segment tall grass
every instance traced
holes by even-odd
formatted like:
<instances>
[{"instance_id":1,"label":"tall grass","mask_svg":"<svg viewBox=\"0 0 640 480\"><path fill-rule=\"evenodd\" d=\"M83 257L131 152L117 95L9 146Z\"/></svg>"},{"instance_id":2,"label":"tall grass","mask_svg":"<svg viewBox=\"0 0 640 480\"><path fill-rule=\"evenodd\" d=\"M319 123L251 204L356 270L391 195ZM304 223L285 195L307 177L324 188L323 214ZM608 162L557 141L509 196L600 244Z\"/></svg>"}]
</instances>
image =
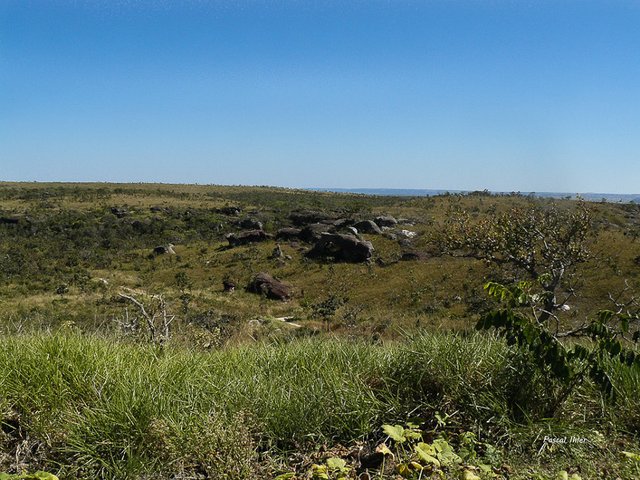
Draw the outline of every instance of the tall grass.
<instances>
[{"instance_id":1,"label":"tall grass","mask_svg":"<svg viewBox=\"0 0 640 480\"><path fill-rule=\"evenodd\" d=\"M400 421L411 416L430 417L438 410L469 429L481 423L505 430L510 420L510 393L524 372L515 371L511 359L513 352L502 342L488 335L419 334L410 340L379 346L341 339L302 339L288 342L242 346L211 352L198 352L182 348L160 347L122 343L111 339L70 334L37 334L0 338L0 407L4 420L2 450L9 453L0 469L9 468L18 454L26 466L58 470L64 478L140 478L150 475L190 478L199 473L214 478L268 478L260 468L259 454L280 449L299 448L325 442L348 442L377 435L381 423ZM626 402L626 416L638 419L638 404ZM638 384L637 371L623 382L626 386ZM17 444L31 444L29 450Z\"/></svg>"}]
</instances>

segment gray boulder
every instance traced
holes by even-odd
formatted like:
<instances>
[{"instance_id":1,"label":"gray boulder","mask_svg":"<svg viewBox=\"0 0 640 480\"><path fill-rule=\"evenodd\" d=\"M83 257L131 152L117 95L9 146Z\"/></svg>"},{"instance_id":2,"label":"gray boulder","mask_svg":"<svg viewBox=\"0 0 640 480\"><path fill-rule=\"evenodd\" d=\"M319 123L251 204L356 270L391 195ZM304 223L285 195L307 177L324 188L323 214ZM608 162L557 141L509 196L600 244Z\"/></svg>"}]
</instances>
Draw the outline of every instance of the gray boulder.
<instances>
[{"instance_id":1,"label":"gray boulder","mask_svg":"<svg viewBox=\"0 0 640 480\"><path fill-rule=\"evenodd\" d=\"M382 232L379 226L374 222L370 220L365 220L357 223L353 226L361 233L374 234L381 234Z\"/></svg>"},{"instance_id":2,"label":"gray boulder","mask_svg":"<svg viewBox=\"0 0 640 480\"><path fill-rule=\"evenodd\" d=\"M307 254L308 257L315 258L332 259L336 261L341 261L355 263L368 261L372 256L374 249L371 242L361 240L352 235L347 234L327 233L323 233L313 247Z\"/></svg>"},{"instance_id":3,"label":"gray boulder","mask_svg":"<svg viewBox=\"0 0 640 480\"><path fill-rule=\"evenodd\" d=\"M291 285L285 283L265 272L262 272L255 275L251 280L245 289L249 292L260 294L272 299L285 301L291 298L292 293L292 289Z\"/></svg>"}]
</instances>

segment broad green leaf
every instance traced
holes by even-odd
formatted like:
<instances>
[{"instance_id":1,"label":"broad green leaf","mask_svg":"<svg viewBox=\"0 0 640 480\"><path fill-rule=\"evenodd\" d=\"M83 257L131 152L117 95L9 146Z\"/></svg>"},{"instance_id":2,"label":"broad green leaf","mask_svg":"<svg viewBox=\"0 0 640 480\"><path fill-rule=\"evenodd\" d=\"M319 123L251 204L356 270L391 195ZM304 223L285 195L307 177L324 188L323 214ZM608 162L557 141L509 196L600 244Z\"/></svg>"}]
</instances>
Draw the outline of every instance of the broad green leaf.
<instances>
[{"instance_id":1,"label":"broad green leaf","mask_svg":"<svg viewBox=\"0 0 640 480\"><path fill-rule=\"evenodd\" d=\"M39 471L33 474L33 478L39 480L59 480L57 476L47 472L41 471Z\"/></svg>"},{"instance_id":2,"label":"broad green leaf","mask_svg":"<svg viewBox=\"0 0 640 480\"><path fill-rule=\"evenodd\" d=\"M333 457L326 460L326 464L330 471L331 470L341 470L346 467L346 461L338 457Z\"/></svg>"},{"instance_id":3,"label":"broad green leaf","mask_svg":"<svg viewBox=\"0 0 640 480\"><path fill-rule=\"evenodd\" d=\"M277 476L274 480L289 480L295 477L295 473L293 472L289 472Z\"/></svg>"},{"instance_id":4,"label":"broad green leaf","mask_svg":"<svg viewBox=\"0 0 640 480\"><path fill-rule=\"evenodd\" d=\"M436 453L434 446L421 442L415 446L415 451L419 458L419 459L428 464L431 464L439 468L441 465L440 461L435 457Z\"/></svg>"},{"instance_id":5,"label":"broad green leaf","mask_svg":"<svg viewBox=\"0 0 640 480\"><path fill-rule=\"evenodd\" d=\"M313 464L312 467L312 478L315 480L329 480L329 476L327 472L327 468L325 465L321 465Z\"/></svg>"},{"instance_id":6,"label":"broad green leaf","mask_svg":"<svg viewBox=\"0 0 640 480\"><path fill-rule=\"evenodd\" d=\"M436 452L436 456L442 465L449 466L463 462L462 459L455 453L450 445L443 439L436 439L433 443Z\"/></svg>"},{"instance_id":7,"label":"broad green leaf","mask_svg":"<svg viewBox=\"0 0 640 480\"><path fill-rule=\"evenodd\" d=\"M481 480L481 477L480 477L473 472L469 470L464 470L462 477L463 480Z\"/></svg>"},{"instance_id":8,"label":"broad green leaf","mask_svg":"<svg viewBox=\"0 0 640 480\"><path fill-rule=\"evenodd\" d=\"M405 431L403 427L399 425L383 425L383 430L385 434L387 434L390 438L399 443L405 442L407 438L404 436Z\"/></svg>"}]
</instances>

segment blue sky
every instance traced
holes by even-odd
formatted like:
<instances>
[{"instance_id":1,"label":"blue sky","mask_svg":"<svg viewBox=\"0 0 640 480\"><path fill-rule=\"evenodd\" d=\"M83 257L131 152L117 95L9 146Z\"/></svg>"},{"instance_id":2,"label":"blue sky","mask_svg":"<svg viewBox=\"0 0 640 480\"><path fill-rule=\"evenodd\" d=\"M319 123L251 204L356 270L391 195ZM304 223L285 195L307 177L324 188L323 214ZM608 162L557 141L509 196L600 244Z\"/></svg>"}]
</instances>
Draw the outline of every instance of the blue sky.
<instances>
[{"instance_id":1,"label":"blue sky","mask_svg":"<svg viewBox=\"0 0 640 480\"><path fill-rule=\"evenodd\" d=\"M293 187L372 187L628 193L640 193L640 1L433 1L286 1L144 1L1 0L0 5L0 180L160 182L273 185Z\"/></svg>"}]
</instances>

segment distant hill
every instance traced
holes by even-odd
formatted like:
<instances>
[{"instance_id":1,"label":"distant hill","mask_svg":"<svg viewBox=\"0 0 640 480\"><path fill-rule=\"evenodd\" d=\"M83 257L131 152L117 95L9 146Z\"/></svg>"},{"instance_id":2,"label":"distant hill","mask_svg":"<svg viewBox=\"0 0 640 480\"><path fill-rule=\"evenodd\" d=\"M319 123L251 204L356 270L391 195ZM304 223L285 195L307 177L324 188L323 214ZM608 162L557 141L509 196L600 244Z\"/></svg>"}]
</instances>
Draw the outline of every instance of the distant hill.
<instances>
[{"instance_id":1,"label":"distant hill","mask_svg":"<svg viewBox=\"0 0 640 480\"><path fill-rule=\"evenodd\" d=\"M315 191L345 193L352 193L369 195L390 196L433 196L445 194L468 194L474 192L467 190L433 189L403 189L381 188L311 188L307 190ZM603 199L607 202L640 203L640 194L583 193L551 192L500 192L492 191L487 193L498 195L507 195L517 193L526 196L531 195L544 198L583 198L590 201L602 201Z\"/></svg>"}]
</instances>

